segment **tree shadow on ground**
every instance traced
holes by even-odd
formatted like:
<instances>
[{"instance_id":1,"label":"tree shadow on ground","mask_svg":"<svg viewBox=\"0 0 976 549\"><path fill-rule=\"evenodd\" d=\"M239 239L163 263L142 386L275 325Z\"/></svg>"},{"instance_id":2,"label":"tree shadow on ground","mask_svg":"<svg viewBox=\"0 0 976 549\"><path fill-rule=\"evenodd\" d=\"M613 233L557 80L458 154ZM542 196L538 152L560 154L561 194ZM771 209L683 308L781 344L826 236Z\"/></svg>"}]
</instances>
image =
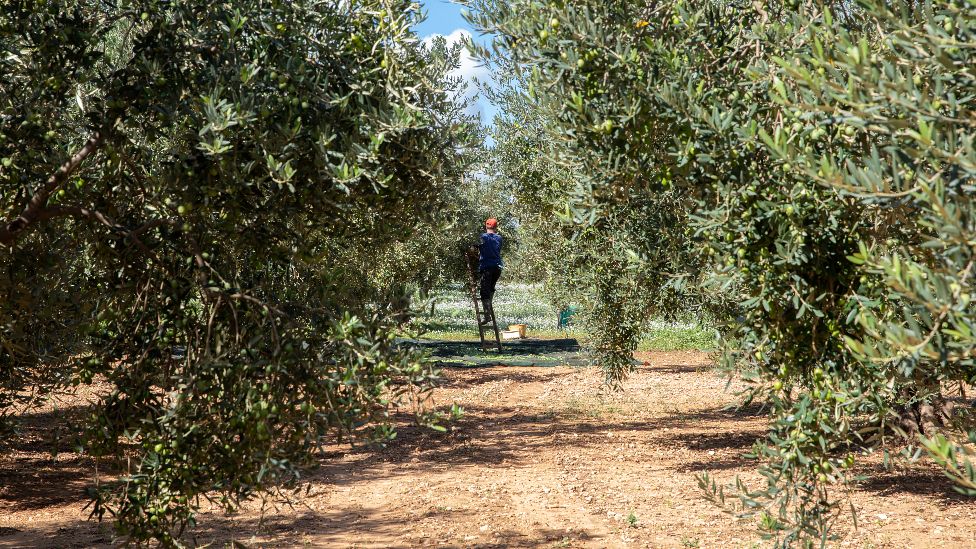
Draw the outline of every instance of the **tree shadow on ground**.
<instances>
[{"instance_id":1,"label":"tree shadow on ground","mask_svg":"<svg viewBox=\"0 0 976 549\"><path fill-rule=\"evenodd\" d=\"M897 470L886 470L883 465L872 466L858 472L868 478L856 483L856 489L861 491L872 492L882 497L900 494L909 494L921 496L945 503L958 502L971 502L972 498L960 493L954 489L954 483L939 469L935 466L930 464L917 464L908 468L901 468Z\"/></svg>"},{"instance_id":2,"label":"tree shadow on ground","mask_svg":"<svg viewBox=\"0 0 976 549\"><path fill-rule=\"evenodd\" d=\"M75 520L61 522L56 525L33 528L0 528L0 549L47 549L56 548L60 549L105 548L115 547L111 530L111 524L107 522L99 523L92 521L79 521Z\"/></svg>"},{"instance_id":3,"label":"tree shadow on ground","mask_svg":"<svg viewBox=\"0 0 976 549\"><path fill-rule=\"evenodd\" d=\"M582 350L576 339L536 339L512 340L503 342L501 352L493 349L483 350L479 341L407 340L403 340L401 344L415 346L429 352L432 359L438 366L453 368L475 368L499 366L585 366L591 363L589 355Z\"/></svg>"},{"instance_id":4,"label":"tree shadow on ground","mask_svg":"<svg viewBox=\"0 0 976 549\"><path fill-rule=\"evenodd\" d=\"M756 463L754 459L747 456L749 450L757 440L761 439L765 433L760 430L746 430L744 431L732 431L683 433L670 437L676 447L687 449L700 454L705 454L699 459L693 460L676 466L675 470L679 472L703 472L744 468Z\"/></svg>"},{"instance_id":5,"label":"tree shadow on ground","mask_svg":"<svg viewBox=\"0 0 976 549\"><path fill-rule=\"evenodd\" d=\"M652 372L656 374L675 374L702 373L717 372L712 364L691 365L685 364L664 364L662 365L655 365L639 366L634 370L637 372Z\"/></svg>"},{"instance_id":6,"label":"tree shadow on ground","mask_svg":"<svg viewBox=\"0 0 976 549\"><path fill-rule=\"evenodd\" d=\"M0 451L0 512L42 511L49 508L67 505L80 512L89 498L86 490L93 485L94 462L92 458L76 453L75 445L83 429L84 422L93 409L89 404L78 404L50 410L33 410L17 415L17 430L13 436L6 437ZM112 547L111 525L106 523L66 520L50 526L21 525L0 529L0 549L8 548L60 547L69 548Z\"/></svg>"},{"instance_id":7,"label":"tree shadow on ground","mask_svg":"<svg viewBox=\"0 0 976 549\"><path fill-rule=\"evenodd\" d=\"M460 389L470 388L501 381L509 381L516 383L548 382L566 376L565 371L548 371L543 373L508 370L503 368L486 368L478 377L455 377L447 378L440 382L438 387Z\"/></svg>"},{"instance_id":8,"label":"tree shadow on ground","mask_svg":"<svg viewBox=\"0 0 976 549\"><path fill-rule=\"evenodd\" d=\"M725 406L703 409L692 412L684 412L672 416L683 424L691 424L699 422L730 421L739 421L761 419L766 419L769 408L762 403L753 403L747 406Z\"/></svg>"},{"instance_id":9,"label":"tree shadow on ground","mask_svg":"<svg viewBox=\"0 0 976 549\"><path fill-rule=\"evenodd\" d=\"M277 547L284 546L343 547L364 543L370 546L515 547L538 547L565 539L590 540L595 536L583 528L574 528L571 532L540 527L521 532L501 525L487 532L476 532L478 539L460 539L446 535L434 536L417 535L395 510L369 508L356 505L317 511L296 502L293 507L283 500L266 507L261 516L212 513L200 515L198 525L184 532L181 541L190 546L207 546L222 547L237 543L247 547ZM0 527L0 549L103 548L116 547L121 540L115 539L110 522L81 521L73 520L35 528ZM435 507L416 514L415 519L449 520L455 522L477 516L477 511Z\"/></svg>"},{"instance_id":10,"label":"tree shadow on ground","mask_svg":"<svg viewBox=\"0 0 976 549\"><path fill-rule=\"evenodd\" d=\"M756 441L765 435L762 431L749 430L738 432L727 431L706 433L702 432L677 434L669 439L675 443L689 449L698 451L731 450L744 450L750 448Z\"/></svg>"},{"instance_id":11,"label":"tree shadow on ground","mask_svg":"<svg viewBox=\"0 0 976 549\"><path fill-rule=\"evenodd\" d=\"M87 491L92 484L92 461L86 457L43 464L35 460L19 460L10 466L4 466L0 473L0 507L9 511L33 510L87 500L88 496Z\"/></svg>"},{"instance_id":12,"label":"tree shadow on ground","mask_svg":"<svg viewBox=\"0 0 976 549\"><path fill-rule=\"evenodd\" d=\"M466 539L443 532L438 536L427 536L413 532L395 510L354 506L349 508L320 511L308 509L297 514L281 515L270 509L262 519L207 515L186 538L199 545L210 544L218 546L236 541L247 545L253 539L256 545L297 545L304 542L316 547L332 547L353 546L359 543L371 546L503 547L538 547L567 537L567 531L542 527L534 528L528 533L501 527L478 533L478 539ZM436 507L414 514L413 520L433 519L458 523L477 516L477 510L465 510ZM593 535L581 528L575 528L572 533L574 539L582 540L591 539Z\"/></svg>"},{"instance_id":13,"label":"tree shadow on ground","mask_svg":"<svg viewBox=\"0 0 976 549\"><path fill-rule=\"evenodd\" d=\"M727 454L733 452L740 456L764 433L752 407L736 410L718 409L646 419L625 420L569 414L557 410L528 412L514 406L465 406L466 413L462 419L452 423L448 432L438 433L413 425L400 425L396 439L382 448L364 446L356 448L334 449L326 453L316 475L335 483L360 483L412 470L468 466L516 466L533 456L556 450L606 446L607 433L615 433L617 442L660 445L689 450L699 456L677 466L680 471L694 471L735 467L750 462L745 457L729 459ZM709 456L709 450L723 453L720 457Z\"/></svg>"},{"instance_id":14,"label":"tree shadow on ground","mask_svg":"<svg viewBox=\"0 0 976 549\"><path fill-rule=\"evenodd\" d=\"M28 412L18 416L18 432L13 436L7 437L0 449L0 507L10 511L33 510L68 503L88 500L87 490L93 483L94 458L76 453L76 445L82 432L84 419L91 411L90 405L76 405L53 410Z\"/></svg>"},{"instance_id":15,"label":"tree shadow on ground","mask_svg":"<svg viewBox=\"0 0 976 549\"><path fill-rule=\"evenodd\" d=\"M419 340L411 340L410 343L432 351L432 356L452 356L475 355L483 353L489 353L495 356L506 356L524 354L538 354L572 352L579 352L581 348L578 341L572 338L565 338L561 339L533 339L511 340L503 342L502 351L482 351L480 342L476 341Z\"/></svg>"}]
</instances>

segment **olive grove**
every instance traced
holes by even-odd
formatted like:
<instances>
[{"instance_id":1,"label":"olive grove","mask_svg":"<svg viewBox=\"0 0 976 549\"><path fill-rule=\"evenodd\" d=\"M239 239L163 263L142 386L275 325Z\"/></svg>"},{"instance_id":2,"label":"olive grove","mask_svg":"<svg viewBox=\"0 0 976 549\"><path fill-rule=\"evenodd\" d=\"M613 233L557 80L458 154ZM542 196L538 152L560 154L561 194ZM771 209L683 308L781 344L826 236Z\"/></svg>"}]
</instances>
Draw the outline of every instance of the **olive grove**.
<instances>
[{"instance_id":1,"label":"olive grove","mask_svg":"<svg viewBox=\"0 0 976 549\"><path fill-rule=\"evenodd\" d=\"M594 0L463 0L470 22L487 36L487 46L471 45L499 85L485 91L501 110L485 149L485 131L464 109L458 45L420 40L413 29L423 18L419 4L402 0L250 0L216 3L199 0L9 1L0 6L0 423L7 446L17 443L17 417L51 394L87 387L96 397L74 445L106 466L91 493L93 517L112 519L123 541L178 546L205 499L231 510L258 494L296 485L323 445L340 440L390 440L394 413L409 407L420 423L438 428L439 414L424 407L438 373L411 343L410 297L464 276L459 256L486 216L500 216L514 244L511 277L543 281L556 305L580 304L590 341L612 387L624 381L649 318L698 316L718 323L722 366L750 383L743 400L769 407L770 432L751 449L765 480L759 485L698 477L705 497L736 514L755 516L761 529L781 546L827 544L862 454L878 451L909 461L925 456L941 466L963 494L976 495L970 387L976 380L976 201L976 4L971 0L898 1Z\"/></svg>"}]
</instances>

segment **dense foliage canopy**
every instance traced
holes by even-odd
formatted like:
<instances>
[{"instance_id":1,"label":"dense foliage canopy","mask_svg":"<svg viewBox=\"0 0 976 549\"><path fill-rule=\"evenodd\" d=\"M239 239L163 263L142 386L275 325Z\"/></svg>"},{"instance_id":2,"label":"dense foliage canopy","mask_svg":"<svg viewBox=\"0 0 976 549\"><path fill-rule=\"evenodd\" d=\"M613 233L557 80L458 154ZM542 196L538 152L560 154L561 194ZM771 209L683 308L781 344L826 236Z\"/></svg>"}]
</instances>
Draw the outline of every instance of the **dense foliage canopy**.
<instances>
[{"instance_id":1,"label":"dense foliage canopy","mask_svg":"<svg viewBox=\"0 0 976 549\"><path fill-rule=\"evenodd\" d=\"M461 238L451 204L478 132L454 98L461 80L449 76L459 54L441 40L424 46L410 30L420 17L417 5L404 1L158 1L87 2L59 0L3 2L0 18L0 414L10 415L49 391L90 382L99 396L80 444L86 453L125 465L94 493L94 515L113 515L123 536L173 544L203 496L231 507L258 490L295 480L298 470L330 436L387 436L386 420L392 407L421 399L434 374L416 352L393 342L404 322L405 291L442 275L435 269Z\"/></svg>"},{"instance_id":2,"label":"dense foliage canopy","mask_svg":"<svg viewBox=\"0 0 976 549\"><path fill-rule=\"evenodd\" d=\"M975 477L960 445L952 442L957 419L946 394L974 381L973 261L976 256L974 118L976 7L972 2L725 2L678 0L659 2L548 2L472 0L472 22L497 37L482 53L512 84L506 98L513 121L500 127L498 157L526 207L563 228L547 232L583 259L561 278L589 304L591 322L609 339L598 344L611 381L625 373L641 330L634 328L649 311L702 303L722 322L726 363L754 381L750 396L772 403L774 421L768 439L754 448L769 484L760 490L739 484L740 511L761 514L763 527L782 542L825 538L838 508L830 485L848 480L857 451L884 447L892 434L923 444L970 493ZM710 497L726 505L725 491L706 477L701 480ZM545 157L529 159L515 151L534 147L545 142Z\"/></svg>"}]
</instances>

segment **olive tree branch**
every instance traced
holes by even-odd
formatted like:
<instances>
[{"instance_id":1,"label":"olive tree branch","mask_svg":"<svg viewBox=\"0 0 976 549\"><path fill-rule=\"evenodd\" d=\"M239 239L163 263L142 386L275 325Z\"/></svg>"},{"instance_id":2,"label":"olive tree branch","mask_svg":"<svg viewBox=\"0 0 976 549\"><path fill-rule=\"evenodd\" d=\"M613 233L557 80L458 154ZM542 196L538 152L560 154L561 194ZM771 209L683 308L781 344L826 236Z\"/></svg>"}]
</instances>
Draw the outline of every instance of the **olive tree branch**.
<instances>
[{"instance_id":1,"label":"olive tree branch","mask_svg":"<svg viewBox=\"0 0 976 549\"><path fill-rule=\"evenodd\" d=\"M22 234L37 222L57 216L45 211L49 196L80 166L83 161L100 147L103 141L105 132L99 129L91 135L83 147L59 168L32 197L20 215L14 219L0 226L0 245L12 246Z\"/></svg>"}]
</instances>

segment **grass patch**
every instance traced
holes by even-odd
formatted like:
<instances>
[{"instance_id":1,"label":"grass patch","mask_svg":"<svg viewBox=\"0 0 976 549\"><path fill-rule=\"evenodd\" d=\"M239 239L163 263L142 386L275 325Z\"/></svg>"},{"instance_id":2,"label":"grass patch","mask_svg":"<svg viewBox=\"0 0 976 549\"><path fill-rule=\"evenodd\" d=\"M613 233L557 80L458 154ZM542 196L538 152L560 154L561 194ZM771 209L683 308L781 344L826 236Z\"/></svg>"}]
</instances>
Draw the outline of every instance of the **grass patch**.
<instances>
[{"instance_id":1,"label":"grass patch","mask_svg":"<svg viewBox=\"0 0 976 549\"><path fill-rule=\"evenodd\" d=\"M503 279L494 300L494 305L500 330L505 330L509 324L527 324L527 336L534 339L575 339L585 346L592 338L578 326L569 326L567 330L558 328L558 310L543 299L539 286L513 283L505 284ZM429 308L414 319L414 327L424 331L424 339L451 341L478 341L478 331L470 298L465 287L459 284L451 284L433 293L433 315ZM658 320L648 320L646 333L638 345L638 351L711 350L715 348L714 329L696 322L666 322Z\"/></svg>"},{"instance_id":2,"label":"grass patch","mask_svg":"<svg viewBox=\"0 0 976 549\"><path fill-rule=\"evenodd\" d=\"M675 326L650 330L638 344L637 351L711 351L716 348L714 331L705 327L690 327ZM473 341L478 339L477 329L473 328L467 329L455 329L451 330L437 329L427 329L423 335L423 339L451 341ZM575 339L584 346L592 339L585 333L578 330L533 330L530 326L528 336L535 339ZM506 326L498 327L503 330Z\"/></svg>"},{"instance_id":3,"label":"grass patch","mask_svg":"<svg viewBox=\"0 0 976 549\"><path fill-rule=\"evenodd\" d=\"M704 326L677 326L665 326L650 329L638 346L638 351L649 351L654 350L663 351L696 350L706 351L715 349L715 334L712 329Z\"/></svg>"}]
</instances>

